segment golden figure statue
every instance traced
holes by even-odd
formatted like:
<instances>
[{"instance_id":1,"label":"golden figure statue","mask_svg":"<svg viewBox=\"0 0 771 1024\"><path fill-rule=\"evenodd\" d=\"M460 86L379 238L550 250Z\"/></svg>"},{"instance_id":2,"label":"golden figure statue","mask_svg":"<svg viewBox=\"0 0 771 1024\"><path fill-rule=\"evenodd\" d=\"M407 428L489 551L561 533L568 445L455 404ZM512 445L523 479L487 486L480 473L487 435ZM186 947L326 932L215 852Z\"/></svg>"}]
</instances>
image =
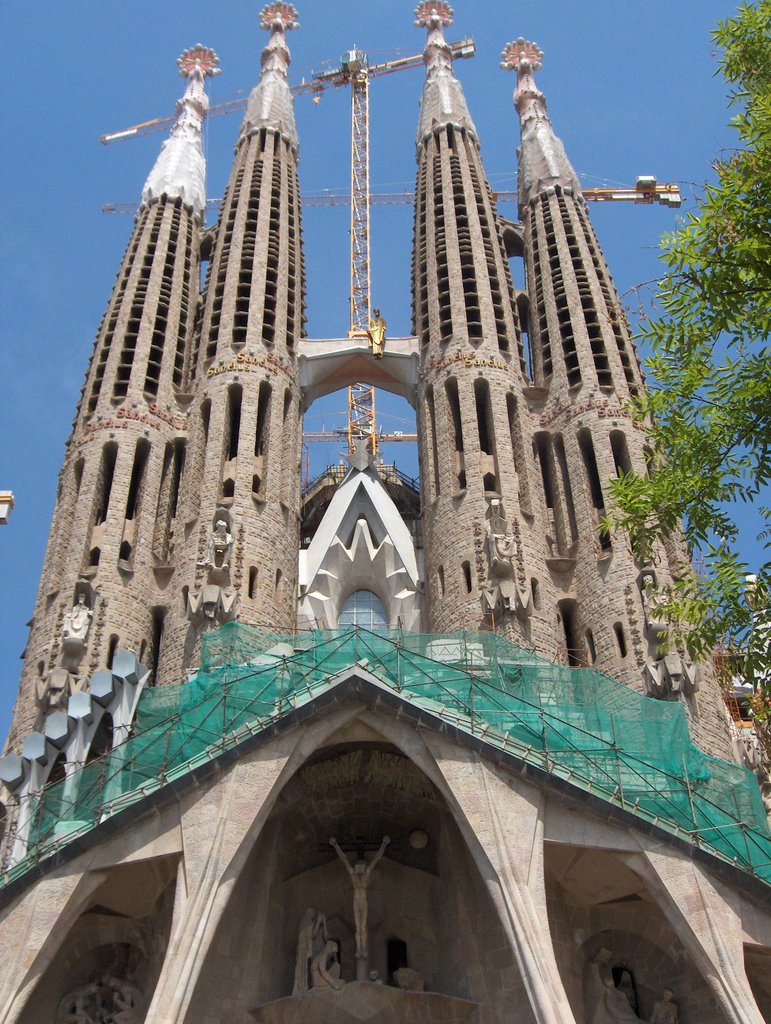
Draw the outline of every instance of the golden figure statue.
<instances>
[{"instance_id":1,"label":"golden figure statue","mask_svg":"<svg viewBox=\"0 0 771 1024\"><path fill-rule=\"evenodd\" d=\"M367 335L369 339L373 356L378 359L383 357L387 324L386 320L381 316L379 308L374 308L373 312L373 316L370 320Z\"/></svg>"}]
</instances>

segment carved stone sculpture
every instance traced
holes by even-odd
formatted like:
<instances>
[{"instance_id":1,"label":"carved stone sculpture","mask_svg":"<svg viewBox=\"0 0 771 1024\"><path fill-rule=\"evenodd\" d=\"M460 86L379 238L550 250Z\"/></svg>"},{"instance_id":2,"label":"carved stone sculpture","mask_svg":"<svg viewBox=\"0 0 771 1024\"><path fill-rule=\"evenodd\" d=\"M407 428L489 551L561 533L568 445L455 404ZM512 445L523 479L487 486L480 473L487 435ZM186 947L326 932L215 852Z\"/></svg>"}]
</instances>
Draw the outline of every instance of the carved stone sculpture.
<instances>
[{"instance_id":1,"label":"carved stone sculpture","mask_svg":"<svg viewBox=\"0 0 771 1024\"><path fill-rule=\"evenodd\" d=\"M530 593L522 591L516 581L516 568L514 562L517 552L517 546L514 533L507 518L504 506L500 499L492 498L485 522L485 543L488 560L488 585L481 595L482 606L485 613L499 616L507 612L514 614L521 619L526 619L532 611L532 598Z\"/></svg>"},{"instance_id":2,"label":"carved stone sculpture","mask_svg":"<svg viewBox=\"0 0 771 1024\"><path fill-rule=\"evenodd\" d=\"M193 622L207 629L214 628L236 618L238 602L238 593L231 588L222 587L216 584L207 584L198 590L188 595L188 618Z\"/></svg>"},{"instance_id":3,"label":"carved stone sculpture","mask_svg":"<svg viewBox=\"0 0 771 1024\"><path fill-rule=\"evenodd\" d=\"M141 1019L140 1010L142 1002L142 993L134 984L126 980L108 976L104 980L106 986L112 989L112 1013L104 1019L112 1024L140 1024Z\"/></svg>"},{"instance_id":4,"label":"carved stone sculpture","mask_svg":"<svg viewBox=\"0 0 771 1024\"><path fill-rule=\"evenodd\" d=\"M37 680L36 687L36 701L41 712L44 716L54 711L66 709L69 698L75 687L75 681L72 675L63 667L58 667L51 670L44 678Z\"/></svg>"},{"instance_id":5,"label":"carved stone sculpture","mask_svg":"<svg viewBox=\"0 0 771 1024\"><path fill-rule=\"evenodd\" d=\"M294 996L308 991L310 982L310 970L313 959L323 948L329 940L325 914L308 907L301 921L298 938L293 991Z\"/></svg>"},{"instance_id":6,"label":"carved stone sculpture","mask_svg":"<svg viewBox=\"0 0 771 1024\"><path fill-rule=\"evenodd\" d=\"M669 699L680 694L690 696L699 689L695 667L687 654L676 651L670 651L661 658L647 660L641 671L646 695L662 699Z\"/></svg>"},{"instance_id":7,"label":"carved stone sculpture","mask_svg":"<svg viewBox=\"0 0 771 1024\"><path fill-rule=\"evenodd\" d=\"M85 652L87 639L94 613L87 603L86 594L81 591L72 607L62 617L62 642L60 663L66 669L76 669Z\"/></svg>"},{"instance_id":8,"label":"carved stone sculpture","mask_svg":"<svg viewBox=\"0 0 771 1024\"><path fill-rule=\"evenodd\" d=\"M207 559L203 567L220 569L224 571L229 571L231 555L233 547L233 537L228 531L227 524L224 520L218 519L210 536L207 548Z\"/></svg>"},{"instance_id":9,"label":"carved stone sculpture","mask_svg":"<svg viewBox=\"0 0 771 1024\"><path fill-rule=\"evenodd\" d=\"M636 1012L638 1008L637 996L631 972L624 967L620 972L620 976L616 984L617 988L625 995L632 1009Z\"/></svg>"},{"instance_id":10,"label":"carved stone sculpture","mask_svg":"<svg viewBox=\"0 0 771 1024\"><path fill-rule=\"evenodd\" d=\"M646 695L666 700L681 695L692 696L699 688L694 664L684 650L669 649L667 637L668 623L658 609L656 596L657 578L654 570L650 568L642 570L638 579L638 585L645 615L645 634L648 650L648 657L641 671Z\"/></svg>"},{"instance_id":11,"label":"carved stone sculpture","mask_svg":"<svg viewBox=\"0 0 771 1024\"><path fill-rule=\"evenodd\" d=\"M491 576L501 578L513 578L514 574L513 560L516 553L516 546L515 539L508 522L503 504L500 499L494 498L491 502L485 524Z\"/></svg>"},{"instance_id":12,"label":"carved stone sculpture","mask_svg":"<svg viewBox=\"0 0 771 1024\"><path fill-rule=\"evenodd\" d=\"M56 1024L141 1024L144 1016L144 998L140 989L130 981L108 974L96 976L93 981L74 990L63 997L59 1004L55 1020Z\"/></svg>"},{"instance_id":13,"label":"carved stone sculpture","mask_svg":"<svg viewBox=\"0 0 771 1024\"><path fill-rule=\"evenodd\" d=\"M330 844L336 852L345 866L350 878L353 889L353 905L355 925L356 944L355 955L357 960L365 960L368 955L367 916L368 911L367 898L367 890L373 871L383 856L390 841L389 836L384 836L381 846L369 864L360 856L352 866L347 856L337 844L335 837L330 837Z\"/></svg>"},{"instance_id":14,"label":"carved stone sculpture","mask_svg":"<svg viewBox=\"0 0 771 1024\"><path fill-rule=\"evenodd\" d=\"M678 1024L679 1020L679 1013L677 1005L674 1001L672 990L664 987L661 1000L655 1002L650 1024Z\"/></svg>"},{"instance_id":15,"label":"carved stone sculpture","mask_svg":"<svg viewBox=\"0 0 771 1024\"><path fill-rule=\"evenodd\" d=\"M425 988L425 981L424 977L414 970L408 967L402 967L395 971L393 975L394 981L398 988L409 991L423 992Z\"/></svg>"},{"instance_id":16,"label":"carved stone sculpture","mask_svg":"<svg viewBox=\"0 0 771 1024\"><path fill-rule=\"evenodd\" d=\"M85 595L80 593L75 604L63 617L63 637L65 641L77 640L82 642L86 640L94 612L87 606Z\"/></svg>"},{"instance_id":17,"label":"carved stone sculpture","mask_svg":"<svg viewBox=\"0 0 771 1024\"><path fill-rule=\"evenodd\" d=\"M230 568L234 545L231 529L230 512L220 507L214 514L212 531L208 538L205 558L197 563L198 568L207 570L205 584L188 594L187 615L190 621L200 629L209 630L237 618L239 596L231 583Z\"/></svg>"},{"instance_id":18,"label":"carved stone sculpture","mask_svg":"<svg viewBox=\"0 0 771 1024\"><path fill-rule=\"evenodd\" d=\"M343 988L345 983L340 977L340 965L338 955L339 947L335 940L330 939L326 941L321 951L314 956L311 962L311 977L313 989L325 989L329 988L339 990Z\"/></svg>"},{"instance_id":19,"label":"carved stone sculpture","mask_svg":"<svg viewBox=\"0 0 771 1024\"><path fill-rule=\"evenodd\" d=\"M60 1002L56 1017L56 1024L97 1024L102 1020L101 1007L97 1005L97 995L100 987L94 982L76 989L64 996ZM91 1011L92 1008L99 1016L92 1016Z\"/></svg>"},{"instance_id":20,"label":"carved stone sculpture","mask_svg":"<svg viewBox=\"0 0 771 1024\"><path fill-rule=\"evenodd\" d=\"M616 987L611 976L605 976L602 981L605 989L603 1001L604 1017L596 1018L598 1023L606 1024L634 1024L641 1020L634 1011L630 1005L626 995L623 991Z\"/></svg>"},{"instance_id":21,"label":"carved stone sculpture","mask_svg":"<svg viewBox=\"0 0 771 1024\"><path fill-rule=\"evenodd\" d=\"M651 569L645 569L640 574L638 582L645 616L645 628L649 639L660 645L667 629L667 622L658 609L656 597L657 579L655 572Z\"/></svg>"},{"instance_id":22,"label":"carved stone sculpture","mask_svg":"<svg viewBox=\"0 0 771 1024\"><path fill-rule=\"evenodd\" d=\"M606 949L600 949L586 967L586 993L587 1009L586 1020L587 1024L638 1024L641 1020L632 1008L624 990L616 987L610 966L612 953Z\"/></svg>"}]
</instances>

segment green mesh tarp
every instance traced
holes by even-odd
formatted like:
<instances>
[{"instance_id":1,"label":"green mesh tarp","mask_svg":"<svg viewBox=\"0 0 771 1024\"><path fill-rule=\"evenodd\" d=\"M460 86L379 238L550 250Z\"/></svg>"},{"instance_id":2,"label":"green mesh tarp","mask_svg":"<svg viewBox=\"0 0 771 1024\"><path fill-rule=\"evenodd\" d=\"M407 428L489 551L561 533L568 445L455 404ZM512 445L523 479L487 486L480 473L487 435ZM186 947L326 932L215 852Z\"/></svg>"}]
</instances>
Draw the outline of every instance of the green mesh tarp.
<instances>
[{"instance_id":1,"label":"green mesh tarp","mask_svg":"<svg viewBox=\"0 0 771 1024\"><path fill-rule=\"evenodd\" d=\"M45 789L34 810L30 849L25 864L232 747L330 687L340 672L357 664L417 706L563 780L674 832L771 884L771 841L757 782L746 768L704 754L690 742L685 714L680 704L649 699L597 671L557 666L493 634L460 633L437 635L362 630L319 631L283 636L232 623L204 637L201 667L196 677L185 684L146 690L140 700L132 737L106 755Z\"/></svg>"}]
</instances>

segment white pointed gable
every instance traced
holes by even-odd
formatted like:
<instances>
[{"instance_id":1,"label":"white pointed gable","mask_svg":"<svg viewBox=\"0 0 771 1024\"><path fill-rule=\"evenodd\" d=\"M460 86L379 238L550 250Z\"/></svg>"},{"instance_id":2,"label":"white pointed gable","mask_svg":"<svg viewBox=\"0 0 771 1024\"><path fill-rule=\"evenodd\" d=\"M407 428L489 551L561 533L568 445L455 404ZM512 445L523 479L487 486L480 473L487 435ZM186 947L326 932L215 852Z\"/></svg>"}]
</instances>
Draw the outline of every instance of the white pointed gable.
<instances>
[{"instance_id":1,"label":"white pointed gable","mask_svg":"<svg viewBox=\"0 0 771 1024\"><path fill-rule=\"evenodd\" d=\"M374 467L352 467L336 491L308 548L300 554L300 598L299 617L301 626L316 625L327 628L336 628L341 607L349 595L358 589L370 590L378 596L384 605L391 626L400 625L407 629L420 629L421 599L419 592L419 572L413 540L408 528Z\"/></svg>"}]
</instances>

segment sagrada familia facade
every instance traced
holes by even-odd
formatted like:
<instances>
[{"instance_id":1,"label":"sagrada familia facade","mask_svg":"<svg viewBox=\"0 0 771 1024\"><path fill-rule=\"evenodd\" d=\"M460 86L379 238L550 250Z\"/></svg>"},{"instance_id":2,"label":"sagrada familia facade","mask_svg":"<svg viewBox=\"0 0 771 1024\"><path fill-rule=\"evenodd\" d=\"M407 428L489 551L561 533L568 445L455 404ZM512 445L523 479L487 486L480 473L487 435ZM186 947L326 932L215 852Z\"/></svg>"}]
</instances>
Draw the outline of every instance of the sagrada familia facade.
<instances>
[{"instance_id":1,"label":"sagrada familia facade","mask_svg":"<svg viewBox=\"0 0 771 1024\"><path fill-rule=\"evenodd\" d=\"M14 717L0 772L3 784L0 1021L34 1024L225 1024L395 1020L529 1024L758 1024L771 1018L771 843L757 780L742 766L717 681L684 650L668 646L654 596L687 559L677 535L645 566L605 524L611 477L650 465L646 426L634 418L630 400L645 387L625 318L576 177L535 80L543 54L521 38L504 49L520 123L518 224L500 217L482 164L480 144L444 34L452 11L438 2L420 4L415 16L427 30L424 83L417 126L412 337L390 339L375 320L368 337L307 339L297 135L288 75L287 35L298 15L286 2L265 7L261 76L249 99L217 225L207 228L201 129L207 110L205 78L218 70L214 51L195 46L178 61L186 83L173 128L146 182L133 230L95 343L67 448ZM408 398L417 411L421 491L388 479L364 445L352 450L346 472L303 494L300 470L303 414L317 397L362 380ZM513 288L510 261L524 260L526 292Z\"/></svg>"}]
</instances>

